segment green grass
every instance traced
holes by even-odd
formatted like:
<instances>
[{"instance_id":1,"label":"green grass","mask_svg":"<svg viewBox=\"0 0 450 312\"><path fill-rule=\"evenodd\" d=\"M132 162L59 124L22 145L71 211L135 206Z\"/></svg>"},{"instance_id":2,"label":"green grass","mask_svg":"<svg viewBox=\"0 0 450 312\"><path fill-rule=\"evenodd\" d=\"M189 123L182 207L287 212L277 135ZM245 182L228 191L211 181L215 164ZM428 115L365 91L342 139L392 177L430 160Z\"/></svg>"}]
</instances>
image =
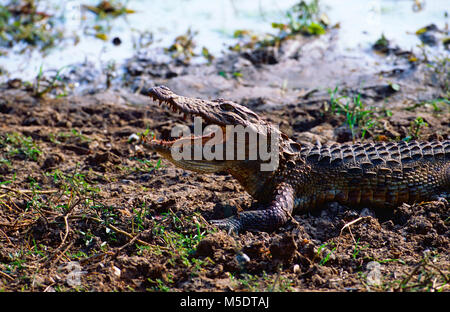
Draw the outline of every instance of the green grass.
<instances>
[{"instance_id":1,"label":"green grass","mask_svg":"<svg viewBox=\"0 0 450 312\"><path fill-rule=\"evenodd\" d=\"M11 133L7 133L4 135L0 135L0 151L3 150L6 156L13 157L19 157L23 158L27 160L37 161L42 152L34 141L30 136L25 136L16 132ZM6 163L10 161L2 157L2 162Z\"/></svg>"},{"instance_id":2,"label":"green grass","mask_svg":"<svg viewBox=\"0 0 450 312\"><path fill-rule=\"evenodd\" d=\"M418 116L411 124L409 128L409 135L406 136L403 140L407 142L413 139L419 139L422 129L429 126L424 120L423 117Z\"/></svg>"},{"instance_id":3,"label":"green grass","mask_svg":"<svg viewBox=\"0 0 450 312\"><path fill-rule=\"evenodd\" d=\"M44 52L52 48L63 39L64 33L63 29L58 26L62 17L58 16L57 12L43 12L37 10L38 1L33 0L25 1L10 0L9 2L0 5L0 46L9 48L19 44L25 47L19 52L23 52L30 47L35 47ZM15 8L19 10L11 10Z\"/></svg>"},{"instance_id":4,"label":"green grass","mask_svg":"<svg viewBox=\"0 0 450 312\"><path fill-rule=\"evenodd\" d=\"M440 269L435 264L436 260L441 256L432 251L431 254L425 254L423 257L413 269L401 279L393 282L388 285L391 289L395 289L397 291L402 291L415 292L419 291L434 292L439 292L448 291L450 288L450 276L449 271Z\"/></svg>"},{"instance_id":5,"label":"green grass","mask_svg":"<svg viewBox=\"0 0 450 312\"><path fill-rule=\"evenodd\" d=\"M238 38L239 42L234 45L229 47L230 50L240 52L267 47L277 47L283 41L298 35L314 36L318 36L326 33L329 23L328 17L320 10L319 0L313 0L309 1L300 1L285 12L285 20L271 23L272 28L278 32L275 34L266 34L260 35L248 30L242 29L234 31L234 38Z\"/></svg>"},{"instance_id":6,"label":"green grass","mask_svg":"<svg viewBox=\"0 0 450 312\"><path fill-rule=\"evenodd\" d=\"M75 171L68 174L58 169L56 169L51 172L43 173L47 176L53 177L53 183L59 187L65 194L74 194L83 196L94 197L99 192L99 188L95 186L91 183L86 180L86 174Z\"/></svg>"},{"instance_id":7,"label":"green grass","mask_svg":"<svg viewBox=\"0 0 450 312\"><path fill-rule=\"evenodd\" d=\"M156 221L150 226L154 240L159 242L158 245L163 249L165 254L169 256L166 262L167 267L178 268L183 267L189 277L194 277L206 271L206 268L214 262L208 257L204 258L196 258L195 256L197 245L210 231L204 227L205 225L193 220L193 216L185 216L179 217L169 209L169 212L161 214ZM149 290L164 291L169 291L173 285L173 279L166 277L164 280L160 279L147 279L153 285ZM153 255L155 251L155 249L141 246L139 249L142 254L150 248Z\"/></svg>"},{"instance_id":8,"label":"green grass","mask_svg":"<svg viewBox=\"0 0 450 312\"><path fill-rule=\"evenodd\" d=\"M450 100L447 98L436 98L438 99L429 100L420 102L406 108L405 109L405 110L410 111L414 111L418 108L424 107L425 108L431 108L433 112L437 114L442 112L445 110L450 110Z\"/></svg>"},{"instance_id":9,"label":"green grass","mask_svg":"<svg viewBox=\"0 0 450 312\"><path fill-rule=\"evenodd\" d=\"M193 31L189 28L185 34L177 36L174 41L169 47L165 48L165 52L170 55L174 59L178 60L185 64L189 64L193 56L197 56L194 51L196 44L194 38L198 33L197 31Z\"/></svg>"},{"instance_id":10,"label":"green grass","mask_svg":"<svg viewBox=\"0 0 450 312\"><path fill-rule=\"evenodd\" d=\"M361 99L360 93L352 97L342 95L338 95L338 86L333 90L329 89L328 91L330 95L330 112L333 114L345 116L347 125L351 132L353 143L358 139L364 140L368 131L378 123L375 111L367 108Z\"/></svg>"},{"instance_id":11,"label":"green grass","mask_svg":"<svg viewBox=\"0 0 450 312\"><path fill-rule=\"evenodd\" d=\"M72 67L68 65L64 66L57 70L55 74L48 80L44 75L43 65L41 65L34 81L32 84L33 96L40 98L44 97L45 95L54 92L58 93L56 95L57 98L67 96L67 84L63 80L61 75L62 71L66 70L66 69Z\"/></svg>"},{"instance_id":12,"label":"green grass","mask_svg":"<svg viewBox=\"0 0 450 312\"><path fill-rule=\"evenodd\" d=\"M244 273L238 274L230 274L231 285L238 291L259 292L283 292L292 291L293 281L288 278L281 276L277 274L267 274L264 270L262 273L257 275L255 274Z\"/></svg>"},{"instance_id":13,"label":"green grass","mask_svg":"<svg viewBox=\"0 0 450 312\"><path fill-rule=\"evenodd\" d=\"M285 23L272 23L272 27L280 30L280 36L291 36L296 34L309 35L320 35L325 34L329 23L328 19L325 14L320 11L319 0L313 0L308 2L304 1L299 2L286 12L287 22Z\"/></svg>"},{"instance_id":14,"label":"green grass","mask_svg":"<svg viewBox=\"0 0 450 312\"><path fill-rule=\"evenodd\" d=\"M162 219L155 223L152 231L154 235L158 236L163 243L163 246L168 246L172 251L174 256L176 255L186 267L190 267L194 264L191 261L191 256L195 254L196 248L198 244L206 234L199 222L196 222L194 227L189 230L185 231L186 223L193 224L189 217L183 217L183 220L171 211L161 214ZM168 230L166 223L175 229Z\"/></svg>"},{"instance_id":15,"label":"green grass","mask_svg":"<svg viewBox=\"0 0 450 312\"><path fill-rule=\"evenodd\" d=\"M328 242L319 246L319 247L316 254L316 258L319 258L319 265L324 265L329 261L331 256L337 249L337 247L334 242ZM332 247L330 246L334 246L330 251L329 248L327 246Z\"/></svg>"},{"instance_id":16,"label":"green grass","mask_svg":"<svg viewBox=\"0 0 450 312\"><path fill-rule=\"evenodd\" d=\"M55 144L60 144L64 142L66 142L72 139L78 140L80 143L85 142L91 142L92 140L91 138L87 136L82 134L82 132L76 129L71 129L71 131L69 132L58 132L57 134L51 133L49 135L49 141Z\"/></svg>"},{"instance_id":17,"label":"green grass","mask_svg":"<svg viewBox=\"0 0 450 312\"><path fill-rule=\"evenodd\" d=\"M87 5L83 5L83 7L96 15L98 19L106 19L111 17L115 18L123 15L135 13L135 11L131 9L127 8L128 0L124 1L120 0L110 0L108 1L101 1L95 6Z\"/></svg>"},{"instance_id":18,"label":"green grass","mask_svg":"<svg viewBox=\"0 0 450 312\"><path fill-rule=\"evenodd\" d=\"M352 257L355 261L360 252L364 249L368 248L370 246L368 245L360 246L359 242L360 238L358 238L355 244L355 246L352 253Z\"/></svg>"}]
</instances>

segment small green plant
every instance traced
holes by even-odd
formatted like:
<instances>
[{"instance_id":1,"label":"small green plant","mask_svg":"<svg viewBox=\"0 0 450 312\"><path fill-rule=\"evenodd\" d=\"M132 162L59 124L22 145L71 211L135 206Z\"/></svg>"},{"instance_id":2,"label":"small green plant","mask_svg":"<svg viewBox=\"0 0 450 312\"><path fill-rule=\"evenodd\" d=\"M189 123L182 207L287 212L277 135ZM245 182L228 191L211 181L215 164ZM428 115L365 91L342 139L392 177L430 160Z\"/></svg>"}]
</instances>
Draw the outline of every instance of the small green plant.
<instances>
[{"instance_id":1,"label":"small green plant","mask_svg":"<svg viewBox=\"0 0 450 312\"><path fill-rule=\"evenodd\" d=\"M30 47L35 47L44 52L53 47L63 39L64 32L62 27L58 27L58 20L62 18L54 12L50 13L37 10L37 1L33 0L22 1L12 0L6 3L0 4L0 46L9 48L16 46L20 43L25 44L25 48L18 52L22 53Z\"/></svg>"},{"instance_id":2,"label":"small green plant","mask_svg":"<svg viewBox=\"0 0 450 312\"><path fill-rule=\"evenodd\" d=\"M329 260L331 255L336 251L337 247L333 242L329 243L325 243L320 246L319 247L316 256L322 259L319 261L319 265L325 265ZM335 247L330 250L329 252L327 248L328 245L333 246ZM323 251L328 251L324 256L322 256Z\"/></svg>"},{"instance_id":3,"label":"small green plant","mask_svg":"<svg viewBox=\"0 0 450 312\"><path fill-rule=\"evenodd\" d=\"M31 137L27 137L15 132L13 133L8 133L4 136L0 136L0 150L5 149L7 155L13 156L17 156L34 161L37 161L38 157L42 154L42 152L35 143Z\"/></svg>"},{"instance_id":4,"label":"small green plant","mask_svg":"<svg viewBox=\"0 0 450 312\"><path fill-rule=\"evenodd\" d=\"M215 57L210 52L206 47L202 47L202 51L201 53L203 57L207 60L208 64L211 64Z\"/></svg>"},{"instance_id":5,"label":"small green plant","mask_svg":"<svg viewBox=\"0 0 450 312\"><path fill-rule=\"evenodd\" d=\"M134 36L132 36L133 45L133 49L138 50L147 48L154 43L154 35L152 31L146 30L141 31L140 29L136 28L137 29L133 28L131 30L132 32L137 34L137 38Z\"/></svg>"},{"instance_id":6,"label":"small green plant","mask_svg":"<svg viewBox=\"0 0 450 312\"><path fill-rule=\"evenodd\" d=\"M424 59L427 63L426 64L434 73L437 80L444 93L447 100L450 96L450 80L448 75L450 67L450 58L448 54L433 56L432 58L428 59L426 55L425 48L423 49Z\"/></svg>"},{"instance_id":7,"label":"small green plant","mask_svg":"<svg viewBox=\"0 0 450 312\"><path fill-rule=\"evenodd\" d=\"M141 140L145 140L149 135L153 140L155 137L155 133L153 131L152 132L148 126L143 132L139 132L135 135ZM135 140L135 136L133 134L133 136L129 138L128 143L130 143Z\"/></svg>"},{"instance_id":8,"label":"small green plant","mask_svg":"<svg viewBox=\"0 0 450 312\"><path fill-rule=\"evenodd\" d=\"M390 42L385 36L383 33L380 38L373 44L372 48L377 51L384 53L388 52L388 50Z\"/></svg>"},{"instance_id":9,"label":"small green plant","mask_svg":"<svg viewBox=\"0 0 450 312\"><path fill-rule=\"evenodd\" d=\"M58 169L53 170L55 171L44 173L47 176L53 176L53 182L62 190L67 194L87 195L90 197L95 196L99 192L99 188L94 186L86 181L86 174L80 173L76 171L69 174L67 174Z\"/></svg>"},{"instance_id":10,"label":"small green plant","mask_svg":"<svg viewBox=\"0 0 450 312\"><path fill-rule=\"evenodd\" d=\"M158 278L154 280L150 278L148 278L148 281L152 283L152 284L156 284L153 288L149 289L151 290L163 292L168 292L171 290L169 286L167 286L165 282Z\"/></svg>"},{"instance_id":11,"label":"small green plant","mask_svg":"<svg viewBox=\"0 0 450 312\"><path fill-rule=\"evenodd\" d=\"M2 164L6 166L7 167L11 167L11 162L8 160L4 158L0 158L0 165L2 165Z\"/></svg>"},{"instance_id":12,"label":"small green plant","mask_svg":"<svg viewBox=\"0 0 450 312\"><path fill-rule=\"evenodd\" d=\"M267 277L267 276L266 272L263 272L263 276L261 279L259 276L246 273L240 274L242 275L238 278L237 278L233 275L229 276L234 284L240 288L249 291L261 291L261 288L264 288L263 282Z\"/></svg>"},{"instance_id":13,"label":"small green plant","mask_svg":"<svg viewBox=\"0 0 450 312\"><path fill-rule=\"evenodd\" d=\"M368 245L360 246L359 242L360 240L360 238L358 238L355 244L355 246L352 253L352 257L355 261L360 252L364 249L368 248L370 246Z\"/></svg>"},{"instance_id":14,"label":"small green plant","mask_svg":"<svg viewBox=\"0 0 450 312\"><path fill-rule=\"evenodd\" d=\"M91 138L83 134L79 131L75 129L71 129L71 131L69 132L60 132L56 134L50 133L49 136L49 141L55 144L61 144L62 142L66 142L72 139L73 140L74 139L81 143L84 142L91 142L92 140Z\"/></svg>"},{"instance_id":15,"label":"small green plant","mask_svg":"<svg viewBox=\"0 0 450 312\"><path fill-rule=\"evenodd\" d=\"M62 78L61 72L70 66L64 66L57 70L55 74L50 80L46 80L43 69L43 65L41 65L38 73L35 79L33 86L33 95L38 98L41 98L47 94L51 92L56 90L61 91L55 96L62 97L67 95L66 86Z\"/></svg>"},{"instance_id":16,"label":"small green plant","mask_svg":"<svg viewBox=\"0 0 450 312\"><path fill-rule=\"evenodd\" d=\"M231 283L241 291L259 292L264 291L271 291L269 292L277 291L284 292L292 290L292 281L288 278L281 276L274 275L270 275L263 271L261 275L257 275L246 273L239 274L239 276L235 276L234 274L230 274Z\"/></svg>"},{"instance_id":17,"label":"small green plant","mask_svg":"<svg viewBox=\"0 0 450 312\"><path fill-rule=\"evenodd\" d=\"M418 107L432 108L433 112L435 113L439 113L445 110L445 108L450 109L450 100L446 98L436 98L438 99L434 99L420 102L406 108L405 109L405 110L410 111L415 111Z\"/></svg>"},{"instance_id":18,"label":"small green plant","mask_svg":"<svg viewBox=\"0 0 450 312\"><path fill-rule=\"evenodd\" d=\"M164 50L173 58L185 64L189 64L192 57L196 56L194 51L196 44L194 38L198 33L197 31L193 31L189 28L185 34L176 37L173 44Z\"/></svg>"},{"instance_id":19,"label":"small green plant","mask_svg":"<svg viewBox=\"0 0 450 312\"><path fill-rule=\"evenodd\" d=\"M98 19L105 19L109 17L113 17L114 18L122 15L135 13L135 11L131 9L127 8L126 4L122 3L122 1L116 0L110 0L108 1L102 0L95 6L87 5L83 5L83 8L97 15Z\"/></svg>"},{"instance_id":20,"label":"small green plant","mask_svg":"<svg viewBox=\"0 0 450 312\"><path fill-rule=\"evenodd\" d=\"M424 127L428 127L428 123L425 122L423 118L423 117L418 116L413 122L412 121L409 130L409 135L404 138L403 140L407 142L411 140L412 139L418 139L420 134L420 133Z\"/></svg>"},{"instance_id":21,"label":"small green plant","mask_svg":"<svg viewBox=\"0 0 450 312\"><path fill-rule=\"evenodd\" d=\"M169 265L174 266L179 266L180 263L187 269L192 276L196 276L208 266L213 261L209 258L196 258L195 255L198 243L204 238L207 233L203 225L198 222L193 220L194 217L188 216L179 217L169 209L169 212L161 214L158 218L158 222L154 221L152 229L153 236L155 237L171 256L168 262Z\"/></svg>"},{"instance_id":22,"label":"small green plant","mask_svg":"<svg viewBox=\"0 0 450 312\"><path fill-rule=\"evenodd\" d=\"M232 51L239 52L273 46L278 46L281 40L281 38L275 35L271 34L259 35L249 30L236 30L232 36L240 41L228 48Z\"/></svg>"},{"instance_id":23,"label":"small green plant","mask_svg":"<svg viewBox=\"0 0 450 312\"><path fill-rule=\"evenodd\" d=\"M132 224L132 233L140 232L144 230L146 227L145 221L148 216L150 215L150 211L149 207L144 204L146 203L142 203L141 207L138 209L132 208L133 213Z\"/></svg>"},{"instance_id":24,"label":"small green plant","mask_svg":"<svg viewBox=\"0 0 450 312\"><path fill-rule=\"evenodd\" d=\"M439 267L435 265L435 261L439 258L439 254L435 254L432 252L428 252L423 257L411 272L402 279L394 289L398 291L434 291L441 292L449 289L450 281L450 277L447 271L442 271Z\"/></svg>"},{"instance_id":25,"label":"small green plant","mask_svg":"<svg viewBox=\"0 0 450 312\"><path fill-rule=\"evenodd\" d=\"M240 72L233 72L232 75L234 78L240 78L244 75Z\"/></svg>"},{"instance_id":26,"label":"small green plant","mask_svg":"<svg viewBox=\"0 0 450 312\"><path fill-rule=\"evenodd\" d=\"M240 41L236 44L229 47L230 50L238 52L242 52L248 50L258 49L268 47L278 47L282 41L293 37L297 35L308 35L316 36L325 34L329 24L329 20L326 15L320 11L319 0L313 0L308 3L305 1L300 1L286 12L286 21L280 22L274 22L271 24L272 28L278 31L278 34L266 34L260 35L248 30L236 30L234 33L234 38L238 38Z\"/></svg>"},{"instance_id":27,"label":"small green plant","mask_svg":"<svg viewBox=\"0 0 450 312\"><path fill-rule=\"evenodd\" d=\"M346 117L346 123L351 131L353 143L358 137L362 140L364 140L368 131L377 124L375 110L367 109L361 100L361 95L358 94L352 98L345 96L337 96L338 88L337 86L334 90L328 90L330 97L330 110L332 114L343 115Z\"/></svg>"},{"instance_id":28,"label":"small green plant","mask_svg":"<svg viewBox=\"0 0 450 312\"><path fill-rule=\"evenodd\" d=\"M163 167L162 160L163 159L158 159L155 164L155 162L150 160L137 158L138 157L133 157L132 160L137 160L141 165L142 166L127 167L121 168L126 171L137 172L151 172L155 170L157 170Z\"/></svg>"},{"instance_id":29,"label":"small green plant","mask_svg":"<svg viewBox=\"0 0 450 312\"><path fill-rule=\"evenodd\" d=\"M329 23L328 17L324 13L320 13L319 0L313 0L308 3L305 1L301 1L292 7L286 14L288 21L287 23L272 23L272 27L279 30L287 35L303 34L304 35L321 35L325 33Z\"/></svg>"}]
</instances>

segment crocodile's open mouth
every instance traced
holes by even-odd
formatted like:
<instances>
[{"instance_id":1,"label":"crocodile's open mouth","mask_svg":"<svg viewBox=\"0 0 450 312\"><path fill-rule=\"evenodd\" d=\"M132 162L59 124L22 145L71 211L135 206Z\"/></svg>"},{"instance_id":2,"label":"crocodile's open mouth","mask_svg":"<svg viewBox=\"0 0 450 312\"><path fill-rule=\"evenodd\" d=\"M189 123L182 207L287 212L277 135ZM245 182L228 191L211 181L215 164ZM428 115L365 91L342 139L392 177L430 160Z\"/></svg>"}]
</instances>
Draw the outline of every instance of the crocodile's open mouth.
<instances>
[{"instance_id":1,"label":"crocodile's open mouth","mask_svg":"<svg viewBox=\"0 0 450 312\"><path fill-rule=\"evenodd\" d=\"M159 139L153 138L149 141L144 141L144 146L149 149L157 152L175 164L186 169L204 172L216 172L224 169L224 156L212 158L204 158L204 151L206 146L213 153L219 145L224 146L226 139L226 125L205 109L209 104L205 101L199 99L186 101L184 97L175 95L168 89L164 87L156 87L148 90L144 94L149 96L160 105L165 105L171 109L175 114L180 114L185 121L193 120L193 126L191 127L176 124L172 130L172 139Z\"/></svg>"},{"instance_id":2,"label":"crocodile's open mouth","mask_svg":"<svg viewBox=\"0 0 450 312\"><path fill-rule=\"evenodd\" d=\"M184 97L178 96L172 93L167 88L168 93L165 95L166 87L158 87L152 88L147 93L153 100L158 102L160 106L164 104L171 109L173 113L182 115L183 121L193 120L193 124L190 128L186 126L182 127L181 125L175 126L173 133L175 133L174 139L170 140L159 140L152 138L151 144L165 148L170 148L175 144L200 144L203 146L209 142L214 138L218 136L224 137L226 133L225 128L226 125L220 120L205 112L205 106L209 105L204 100L196 99L199 102L194 104L191 98L188 104L185 100L184 102ZM222 143L225 141L219 138L215 143ZM192 129L194 129L194 133L190 134Z\"/></svg>"}]
</instances>

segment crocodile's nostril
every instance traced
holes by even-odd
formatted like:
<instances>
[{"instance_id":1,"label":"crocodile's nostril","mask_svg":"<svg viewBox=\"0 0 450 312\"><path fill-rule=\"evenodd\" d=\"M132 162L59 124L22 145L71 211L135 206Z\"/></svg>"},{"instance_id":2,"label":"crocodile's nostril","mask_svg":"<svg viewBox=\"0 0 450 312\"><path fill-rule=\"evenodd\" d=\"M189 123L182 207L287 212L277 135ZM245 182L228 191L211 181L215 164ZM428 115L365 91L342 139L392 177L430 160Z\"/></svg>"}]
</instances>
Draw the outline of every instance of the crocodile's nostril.
<instances>
[{"instance_id":1,"label":"crocodile's nostril","mask_svg":"<svg viewBox=\"0 0 450 312\"><path fill-rule=\"evenodd\" d=\"M220 103L220 108L225 111L234 111L234 106L228 103L222 103L221 105Z\"/></svg>"}]
</instances>

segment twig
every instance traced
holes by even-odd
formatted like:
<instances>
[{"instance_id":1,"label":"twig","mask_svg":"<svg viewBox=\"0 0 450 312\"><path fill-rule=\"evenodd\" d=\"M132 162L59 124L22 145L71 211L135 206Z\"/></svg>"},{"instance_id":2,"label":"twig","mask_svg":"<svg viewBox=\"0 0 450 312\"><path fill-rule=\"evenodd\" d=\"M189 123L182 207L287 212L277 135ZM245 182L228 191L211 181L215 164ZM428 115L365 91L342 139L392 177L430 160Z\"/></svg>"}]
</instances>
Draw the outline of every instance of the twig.
<instances>
[{"instance_id":1,"label":"twig","mask_svg":"<svg viewBox=\"0 0 450 312\"><path fill-rule=\"evenodd\" d=\"M27 193L21 190L11 188L4 185L3 184L0 188L1 189L3 189L13 192L23 195L29 199L30 200L32 200L32 196L31 198L30 196L26 194Z\"/></svg>"},{"instance_id":2,"label":"twig","mask_svg":"<svg viewBox=\"0 0 450 312\"><path fill-rule=\"evenodd\" d=\"M0 229L0 233L3 234L10 245L14 246L9 238L5 232Z\"/></svg>"},{"instance_id":3,"label":"twig","mask_svg":"<svg viewBox=\"0 0 450 312\"><path fill-rule=\"evenodd\" d=\"M113 225L109 224L104 224L104 221L101 219L94 217L87 216L87 218L97 222L100 223L106 227L107 227L116 232L126 236L132 239L135 237L133 235L118 228ZM168 248L162 246L154 245L136 238L135 242L136 241L141 244L144 245L151 247L163 249L168 250Z\"/></svg>"},{"instance_id":4,"label":"twig","mask_svg":"<svg viewBox=\"0 0 450 312\"><path fill-rule=\"evenodd\" d=\"M0 203L0 204L6 206L4 207L10 208L8 209L12 211L13 210L11 206L8 205L5 201L1 200ZM21 212L21 210L18 211Z\"/></svg>"},{"instance_id":5,"label":"twig","mask_svg":"<svg viewBox=\"0 0 450 312\"><path fill-rule=\"evenodd\" d=\"M71 248L73 244L73 242L70 242L66 248L61 252L59 254L55 259L54 262L56 262Z\"/></svg>"},{"instance_id":6,"label":"twig","mask_svg":"<svg viewBox=\"0 0 450 312\"><path fill-rule=\"evenodd\" d=\"M144 230L146 231L140 232L137 234L129 241L117 249L111 256L112 258L116 258L118 255L120 251L134 243L134 242L138 240L138 237L148 230Z\"/></svg>"},{"instance_id":7,"label":"twig","mask_svg":"<svg viewBox=\"0 0 450 312\"><path fill-rule=\"evenodd\" d=\"M15 208L17 212L22 213L23 211L23 209L20 209L15 202L10 199L12 198L9 198L9 202L12 204L10 205L15 207L13 208ZM10 208L12 211L12 208L8 206L6 207ZM6 205L4 202L2 203Z\"/></svg>"},{"instance_id":8,"label":"twig","mask_svg":"<svg viewBox=\"0 0 450 312\"><path fill-rule=\"evenodd\" d=\"M61 243L58 247L57 249L61 248L61 247L65 242L67 238L69 232L68 215L66 215L65 217L64 215L65 229L66 229L65 232L64 236Z\"/></svg>"},{"instance_id":9,"label":"twig","mask_svg":"<svg viewBox=\"0 0 450 312\"><path fill-rule=\"evenodd\" d=\"M279 263L278 266L277 270L277 274L272 286L271 291L272 292L274 292L276 285L278 282L281 275L281 263Z\"/></svg>"},{"instance_id":10,"label":"twig","mask_svg":"<svg viewBox=\"0 0 450 312\"><path fill-rule=\"evenodd\" d=\"M450 282L450 278L443 272L438 267L432 263L427 263L427 265L432 267L433 268L443 277L446 282L446 283Z\"/></svg>"},{"instance_id":11,"label":"twig","mask_svg":"<svg viewBox=\"0 0 450 312\"><path fill-rule=\"evenodd\" d=\"M61 250L64 245L69 233L69 228L68 219L69 215L65 215L64 217L65 227L65 233L60 244L59 245L53 252L47 260L43 263L41 267L44 267L48 265L53 259L57 253ZM63 254L71 247L72 243L69 243L69 246L60 254ZM59 256L58 256L55 261L59 259L61 257Z\"/></svg>"},{"instance_id":12,"label":"twig","mask_svg":"<svg viewBox=\"0 0 450 312\"><path fill-rule=\"evenodd\" d=\"M13 192L18 193L24 195L30 199L32 199L31 197L26 194L32 193L30 194L50 194L55 193L59 190L23 190L11 188L4 185L3 184L0 188L0 189L4 189ZM0 196L2 197L7 195L8 194L4 194Z\"/></svg>"},{"instance_id":13,"label":"twig","mask_svg":"<svg viewBox=\"0 0 450 312\"><path fill-rule=\"evenodd\" d=\"M51 287L57 283L52 283L46 287L43 291L44 292L48 292Z\"/></svg>"},{"instance_id":14,"label":"twig","mask_svg":"<svg viewBox=\"0 0 450 312\"><path fill-rule=\"evenodd\" d=\"M285 211L290 219L292 223L296 225L296 227L300 229L301 227L300 223L294 218L290 212L286 211Z\"/></svg>"},{"instance_id":15,"label":"twig","mask_svg":"<svg viewBox=\"0 0 450 312\"><path fill-rule=\"evenodd\" d=\"M340 232L340 235L342 235L343 230L348 227L348 229L354 243L356 243L356 242L350 228L353 224L354 224L371 217L364 216L366 217L360 217L345 224L342 228Z\"/></svg>"},{"instance_id":16,"label":"twig","mask_svg":"<svg viewBox=\"0 0 450 312\"><path fill-rule=\"evenodd\" d=\"M414 268L407 277L403 279L398 287L398 289L402 289L405 288L408 283L416 272L423 266L423 262L421 260L421 263Z\"/></svg>"},{"instance_id":17,"label":"twig","mask_svg":"<svg viewBox=\"0 0 450 312\"><path fill-rule=\"evenodd\" d=\"M0 270L0 274L11 280L13 280L15 279L6 273Z\"/></svg>"},{"instance_id":18,"label":"twig","mask_svg":"<svg viewBox=\"0 0 450 312\"><path fill-rule=\"evenodd\" d=\"M44 194L51 194L55 193L59 191L58 189L54 190L18 190L23 193L27 193Z\"/></svg>"},{"instance_id":19,"label":"twig","mask_svg":"<svg viewBox=\"0 0 450 312\"><path fill-rule=\"evenodd\" d=\"M209 230L214 229L214 226L213 226L201 215L196 216L198 217Z\"/></svg>"}]
</instances>

